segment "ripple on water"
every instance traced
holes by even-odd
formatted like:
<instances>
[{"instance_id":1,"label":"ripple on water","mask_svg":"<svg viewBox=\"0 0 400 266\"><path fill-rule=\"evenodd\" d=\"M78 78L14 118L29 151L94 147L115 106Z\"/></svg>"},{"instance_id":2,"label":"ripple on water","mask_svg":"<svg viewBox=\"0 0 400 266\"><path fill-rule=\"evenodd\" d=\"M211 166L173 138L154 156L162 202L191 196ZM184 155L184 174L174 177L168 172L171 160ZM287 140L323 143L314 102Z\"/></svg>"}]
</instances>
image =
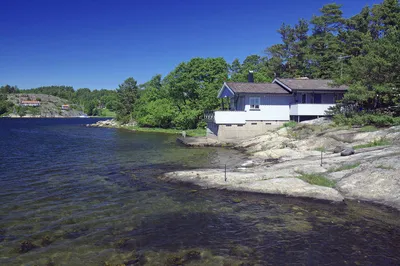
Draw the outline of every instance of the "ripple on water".
<instances>
[{"instance_id":1,"label":"ripple on water","mask_svg":"<svg viewBox=\"0 0 400 266\"><path fill-rule=\"evenodd\" d=\"M109 129L86 128L79 125L80 120L57 121L39 120L22 124L16 120L5 122L0 119L0 135L6 139L0 143L1 154L9 149L9 155L0 166L3 175L0 179L0 265L108 265L115 265L119 263L131 263L151 265L170 265L182 263L190 265L238 265L242 263L265 264L297 263L314 265L325 264L400 265L400 240L399 213L389 208L350 201L347 205L331 205L315 201L263 195L201 189L191 186L168 184L155 178L163 172L181 168L230 166L242 158L236 151L220 149L188 149L175 144L175 136L159 134L145 134ZM22 241L28 241L34 248L24 253L20 253Z\"/></svg>"}]
</instances>

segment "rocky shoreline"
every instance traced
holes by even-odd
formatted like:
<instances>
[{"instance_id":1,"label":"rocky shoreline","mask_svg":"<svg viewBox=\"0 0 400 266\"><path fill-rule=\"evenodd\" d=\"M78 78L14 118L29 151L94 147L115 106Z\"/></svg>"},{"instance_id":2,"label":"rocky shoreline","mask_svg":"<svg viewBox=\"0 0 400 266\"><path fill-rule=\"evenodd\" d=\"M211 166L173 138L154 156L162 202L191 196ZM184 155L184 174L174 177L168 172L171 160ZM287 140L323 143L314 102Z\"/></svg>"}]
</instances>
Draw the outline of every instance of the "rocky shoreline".
<instances>
[{"instance_id":1,"label":"rocky shoreline","mask_svg":"<svg viewBox=\"0 0 400 266\"><path fill-rule=\"evenodd\" d=\"M300 124L293 129L283 128L267 134L238 143L234 147L245 151L249 156L249 160L238 166L229 170L219 169L203 169L187 171L177 171L164 174L159 178L171 182L178 182L191 183L206 189L210 188L217 189L252 192L310 198L335 202L341 202L346 199L368 201L382 204L400 209L400 127L393 127L369 132L365 132L361 129L342 129L328 125L320 125ZM333 185L325 186L313 184L313 179L319 179ZM340 151L346 150L351 151L355 148L355 153L349 151L341 156Z\"/></svg>"}]
</instances>

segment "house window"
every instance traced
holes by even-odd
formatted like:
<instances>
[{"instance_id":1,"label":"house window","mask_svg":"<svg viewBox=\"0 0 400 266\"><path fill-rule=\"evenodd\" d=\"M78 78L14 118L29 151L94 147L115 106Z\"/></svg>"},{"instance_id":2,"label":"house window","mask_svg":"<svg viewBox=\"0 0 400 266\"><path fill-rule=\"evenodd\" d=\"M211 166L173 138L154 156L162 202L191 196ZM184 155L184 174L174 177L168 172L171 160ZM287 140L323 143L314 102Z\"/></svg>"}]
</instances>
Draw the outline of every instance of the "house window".
<instances>
[{"instance_id":1,"label":"house window","mask_svg":"<svg viewBox=\"0 0 400 266\"><path fill-rule=\"evenodd\" d=\"M250 109L259 109L260 107L260 97L250 97L249 99L250 105Z\"/></svg>"},{"instance_id":2,"label":"house window","mask_svg":"<svg viewBox=\"0 0 400 266\"><path fill-rule=\"evenodd\" d=\"M314 94L314 103L318 104L322 103L322 95L320 94Z\"/></svg>"},{"instance_id":3,"label":"house window","mask_svg":"<svg viewBox=\"0 0 400 266\"><path fill-rule=\"evenodd\" d=\"M302 98L301 103L306 103L306 94L302 94Z\"/></svg>"}]
</instances>

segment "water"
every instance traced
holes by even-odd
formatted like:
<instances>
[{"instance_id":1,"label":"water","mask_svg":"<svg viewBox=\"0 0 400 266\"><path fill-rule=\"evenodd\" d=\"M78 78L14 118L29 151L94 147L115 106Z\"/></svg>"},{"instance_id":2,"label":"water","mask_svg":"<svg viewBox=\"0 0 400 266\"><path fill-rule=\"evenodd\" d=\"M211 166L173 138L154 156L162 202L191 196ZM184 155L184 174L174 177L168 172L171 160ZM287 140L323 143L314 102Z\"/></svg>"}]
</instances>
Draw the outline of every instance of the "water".
<instances>
[{"instance_id":1,"label":"water","mask_svg":"<svg viewBox=\"0 0 400 266\"><path fill-rule=\"evenodd\" d=\"M254 194L209 190L200 190L195 186L171 184L158 180L157 176L166 171L199 167L219 167L225 164L232 166L242 159L242 155L233 150L214 148L189 149L177 144L174 136L154 133L138 133L115 129L87 128L81 124L95 122L90 119L0 119L0 265L116 265L124 263L128 265L240 265L400 265L400 213L392 209L358 202L335 205L317 201Z\"/></svg>"}]
</instances>

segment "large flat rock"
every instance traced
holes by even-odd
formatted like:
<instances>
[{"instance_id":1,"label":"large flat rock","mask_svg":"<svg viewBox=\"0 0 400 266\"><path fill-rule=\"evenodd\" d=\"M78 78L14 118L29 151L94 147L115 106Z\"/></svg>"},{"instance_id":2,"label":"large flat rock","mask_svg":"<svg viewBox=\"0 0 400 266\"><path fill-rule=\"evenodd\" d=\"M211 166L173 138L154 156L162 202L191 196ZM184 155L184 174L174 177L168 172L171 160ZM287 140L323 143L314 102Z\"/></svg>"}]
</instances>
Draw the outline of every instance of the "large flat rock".
<instances>
[{"instance_id":1,"label":"large flat rock","mask_svg":"<svg viewBox=\"0 0 400 266\"><path fill-rule=\"evenodd\" d=\"M261 193L287 195L287 196L311 198L336 202L340 202L344 200L344 198L339 192L332 188L313 185L307 183L297 178L289 178L285 177L281 178L274 178L260 179L260 175L253 173L249 173L231 172L227 173L227 181L225 181L225 174L215 170L203 170L199 171L178 171L165 174L160 178L175 182L183 182L195 184L205 188L212 188Z\"/></svg>"},{"instance_id":2,"label":"large flat rock","mask_svg":"<svg viewBox=\"0 0 400 266\"><path fill-rule=\"evenodd\" d=\"M349 175L341 180L337 183L337 188L345 197L350 198L372 201L394 207L400 209L400 170L391 169L367 168L365 170Z\"/></svg>"}]
</instances>

